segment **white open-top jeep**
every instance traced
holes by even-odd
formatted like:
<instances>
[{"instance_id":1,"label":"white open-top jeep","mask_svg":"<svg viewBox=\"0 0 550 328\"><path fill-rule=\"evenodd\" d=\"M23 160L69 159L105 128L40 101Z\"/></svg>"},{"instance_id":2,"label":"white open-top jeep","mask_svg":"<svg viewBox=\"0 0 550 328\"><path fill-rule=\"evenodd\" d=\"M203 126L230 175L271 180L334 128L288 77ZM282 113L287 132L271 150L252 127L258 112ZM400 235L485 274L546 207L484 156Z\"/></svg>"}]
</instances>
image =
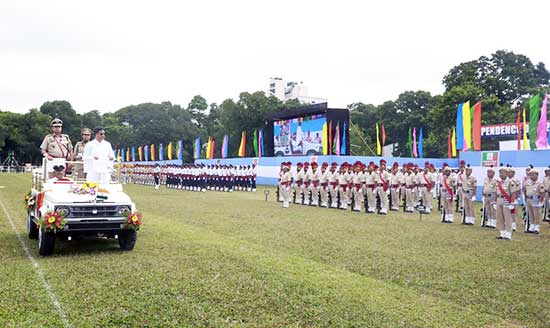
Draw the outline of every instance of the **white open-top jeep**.
<instances>
[{"instance_id":1,"label":"white open-top jeep","mask_svg":"<svg viewBox=\"0 0 550 328\"><path fill-rule=\"evenodd\" d=\"M135 205L123 190L117 174L113 174L111 182L106 184L98 184L69 176L62 178L49 178L47 167L53 164L44 159L43 167L33 170L32 190L26 195L27 209L26 227L29 239L38 239L40 255L49 255L53 253L56 240L70 241L87 236L93 236L117 239L122 250L133 250L137 239L137 226L131 222L132 216L137 221L133 213L137 213ZM82 164L78 162L59 161L56 159L59 165L70 165L74 167ZM47 217L58 217L61 223L55 227L56 221L48 223Z\"/></svg>"}]
</instances>

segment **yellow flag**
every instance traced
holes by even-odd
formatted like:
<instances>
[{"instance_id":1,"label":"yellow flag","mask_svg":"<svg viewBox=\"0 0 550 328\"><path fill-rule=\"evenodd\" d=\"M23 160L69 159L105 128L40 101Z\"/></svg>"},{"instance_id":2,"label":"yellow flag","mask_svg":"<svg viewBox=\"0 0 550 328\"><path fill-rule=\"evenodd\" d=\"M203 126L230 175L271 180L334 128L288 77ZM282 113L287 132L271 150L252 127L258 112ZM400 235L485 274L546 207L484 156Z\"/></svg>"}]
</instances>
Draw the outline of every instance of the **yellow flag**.
<instances>
[{"instance_id":1,"label":"yellow flag","mask_svg":"<svg viewBox=\"0 0 550 328\"><path fill-rule=\"evenodd\" d=\"M380 141L379 134L379 126L377 121L376 126L376 134L377 150L376 152L379 157L382 153Z\"/></svg>"},{"instance_id":2,"label":"yellow flag","mask_svg":"<svg viewBox=\"0 0 550 328\"><path fill-rule=\"evenodd\" d=\"M464 145L463 150L468 150L471 146L471 131L472 133L471 121L470 102L468 101L463 104L462 110L463 116L463 125L464 141Z\"/></svg>"},{"instance_id":3,"label":"yellow flag","mask_svg":"<svg viewBox=\"0 0 550 328\"><path fill-rule=\"evenodd\" d=\"M171 141L168 145L167 150L167 155L169 160L172 160L172 144Z\"/></svg>"},{"instance_id":4,"label":"yellow flag","mask_svg":"<svg viewBox=\"0 0 550 328\"><path fill-rule=\"evenodd\" d=\"M453 127L452 135L451 139L452 147L452 157L456 157L457 156L456 139L456 127Z\"/></svg>"},{"instance_id":5,"label":"yellow flag","mask_svg":"<svg viewBox=\"0 0 550 328\"><path fill-rule=\"evenodd\" d=\"M326 121L323 125L322 130L322 147L323 155L328 155L328 137L329 139L328 133L328 129Z\"/></svg>"},{"instance_id":6,"label":"yellow flag","mask_svg":"<svg viewBox=\"0 0 550 328\"><path fill-rule=\"evenodd\" d=\"M529 140L527 140L527 123L525 119L525 107L523 110L523 150L529 150Z\"/></svg>"}]
</instances>

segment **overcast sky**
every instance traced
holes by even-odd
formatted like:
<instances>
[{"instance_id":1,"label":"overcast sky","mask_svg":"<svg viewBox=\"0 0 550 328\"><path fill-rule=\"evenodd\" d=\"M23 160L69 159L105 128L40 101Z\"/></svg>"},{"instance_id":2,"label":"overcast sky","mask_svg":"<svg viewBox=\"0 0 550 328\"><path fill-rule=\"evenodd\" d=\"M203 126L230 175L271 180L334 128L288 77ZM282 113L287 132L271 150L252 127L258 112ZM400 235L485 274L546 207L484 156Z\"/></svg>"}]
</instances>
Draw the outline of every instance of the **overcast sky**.
<instances>
[{"instance_id":1,"label":"overcast sky","mask_svg":"<svg viewBox=\"0 0 550 328\"><path fill-rule=\"evenodd\" d=\"M379 103L393 99L405 90L426 90L435 94L443 92L442 77L454 65L505 49L526 55L535 63L542 61L550 67L550 45L548 41L550 1L421 1L230 1L22 1L0 0L0 109L19 112L38 107L45 101L68 100L79 113L95 109L102 112L113 111L130 104L167 101L186 106L193 95L200 94L210 102L220 103L227 98L237 98L241 91L267 90L269 77L275 76L306 83L310 96L328 98L330 107L342 107L354 102Z\"/></svg>"}]
</instances>

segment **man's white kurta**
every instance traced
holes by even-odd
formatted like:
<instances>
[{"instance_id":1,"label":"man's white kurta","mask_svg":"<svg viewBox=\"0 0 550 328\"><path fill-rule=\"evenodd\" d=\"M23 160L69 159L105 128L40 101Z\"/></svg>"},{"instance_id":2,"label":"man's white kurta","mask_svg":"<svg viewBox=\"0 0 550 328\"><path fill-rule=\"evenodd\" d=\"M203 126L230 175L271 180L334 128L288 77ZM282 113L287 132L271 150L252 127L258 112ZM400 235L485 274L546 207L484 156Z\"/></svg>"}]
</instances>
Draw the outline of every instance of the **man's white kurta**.
<instances>
[{"instance_id":1,"label":"man's white kurta","mask_svg":"<svg viewBox=\"0 0 550 328\"><path fill-rule=\"evenodd\" d=\"M87 171L87 181L102 183L109 183L112 170L113 170L113 163L114 153L111 144L107 141L104 140L100 142L94 139L93 141L88 142L84 150L83 157L86 173Z\"/></svg>"}]
</instances>

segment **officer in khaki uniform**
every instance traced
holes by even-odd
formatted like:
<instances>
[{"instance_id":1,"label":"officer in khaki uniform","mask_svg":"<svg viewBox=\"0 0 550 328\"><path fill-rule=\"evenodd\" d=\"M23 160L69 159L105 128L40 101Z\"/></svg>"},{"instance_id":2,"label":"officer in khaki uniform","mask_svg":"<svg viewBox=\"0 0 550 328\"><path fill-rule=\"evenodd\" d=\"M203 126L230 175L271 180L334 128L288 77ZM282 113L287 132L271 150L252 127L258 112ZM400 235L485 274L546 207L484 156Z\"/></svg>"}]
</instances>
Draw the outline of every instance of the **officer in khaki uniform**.
<instances>
[{"instance_id":1,"label":"officer in khaki uniform","mask_svg":"<svg viewBox=\"0 0 550 328\"><path fill-rule=\"evenodd\" d=\"M311 181L310 189L311 193L311 205L316 206L320 205L319 204L319 199L320 183L319 185L321 174L320 170L318 170L318 165L315 161L311 165L311 169L310 173Z\"/></svg>"},{"instance_id":2,"label":"officer in khaki uniform","mask_svg":"<svg viewBox=\"0 0 550 328\"><path fill-rule=\"evenodd\" d=\"M380 209L379 214L386 215L388 211L389 205L388 193L389 193L391 175L387 170L387 163L384 159L380 159L380 168L378 174L378 194L380 198Z\"/></svg>"},{"instance_id":3,"label":"officer in khaki uniform","mask_svg":"<svg viewBox=\"0 0 550 328\"><path fill-rule=\"evenodd\" d=\"M476 178L472 174L472 169L468 163L465 169L465 173L463 179L461 194L462 194L462 201L463 213L462 224L471 225L475 224L475 208L474 203L476 195L477 182Z\"/></svg>"},{"instance_id":4,"label":"officer in khaki uniform","mask_svg":"<svg viewBox=\"0 0 550 328\"><path fill-rule=\"evenodd\" d=\"M539 234L541 221L541 214L540 210L542 206L544 198L544 187L542 182L538 181L539 172L534 168L529 171L529 179L525 183L525 196L528 219L526 222L525 232L530 233Z\"/></svg>"},{"instance_id":5,"label":"officer in khaki uniform","mask_svg":"<svg viewBox=\"0 0 550 328\"><path fill-rule=\"evenodd\" d=\"M42 155L49 160L56 158L67 159L71 159L73 155L73 149L71 141L68 135L62 133L62 125L63 123L60 119L56 118L51 121L51 125L53 133L49 134L45 136L41 145L40 148Z\"/></svg>"},{"instance_id":6,"label":"officer in khaki uniform","mask_svg":"<svg viewBox=\"0 0 550 328\"><path fill-rule=\"evenodd\" d=\"M347 209L348 207L349 200L348 195L348 180L349 176L348 169L348 164L349 163L345 162L340 166L340 172L338 176L339 191L340 203L340 209Z\"/></svg>"},{"instance_id":7,"label":"officer in khaki uniform","mask_svg":"<svg viewBox=\"0 0 550 328\"><path fill-rule=\"evenodd\" d=\"M404 202L405 204L405 212L414 212L414 198L413 194L416 187L415 176L413 172L413 167L412 163L408 163L406 167L406 173L404 174L405 194Z\"/></svg>"},{"instance_id":8,"label":"officer in khaki uniform","mask_svg":"<svg viewBox=\"0 0 550 328\"><path fill-rule=\"evenodd\" d=\"M451 175L452 169L445 163L443 167L441 179L441 192L442 214L442 223L453 223L454 221L453 203L454 197L454 189L456 185L456 179Z\"/></svg>"},{"instance_id":9,"label":"officer in khaki uniform","mask_svg":"<svg viewBox=\"0 0 550 328\"><path fill-rule=\"evenodd\" d=\"M321 207L328 207L328 191L329 187L328 187L330 171L328 169L328 163L324 162L321 167L320 178L319 182L320 184L320 189Z\"/></svg>"},{"instance_id":10,"label":"officer in khaki uniform","mask_svg":"<svg viewBox=\"0 0 550 328\"><path fill-rule=\"evenodd\" d=\"M420 198L421 198L423 202L423 206L425 207L425 213L429 214L433 208L433 197L432 190L435 186L435 182L431 171L429 162L425 162L424 172L420 172L418 176L418 182Z\"/></svg>"},{"instance_id":11,"label":"officer in khaki uniform","mask_svg":"<svg viewBox=\"0 0 550 328\"><path fill-rule=\"evenodd\" d=\"M359 160L354 163L354 173L352 177L352 184L353 202L353 206L352 211L360 212L361 210L363 199L363 186L361 182L362 177L363 173L361 172L362 164Z\"/></svg>"},{"instance_id":12,"label":"officer in khaki uniform","mask_svg":"<svg viewBox=\"0 0 550 328\"><path fill-rule=\"evenodd\" d=\"M367 167L368 171L366 174L365 186L366 192L366 202L365 207L367 213L376 213L376 196L375 194L378 182L378 180L376 177L376 173L374 170L374 163L371 161Z\"/></svg>"},{"instance_id":13,"label":"officer in khaki uniform","mask_svg":"<svg viewBox=\"0 0 550 328\"><path fill-rule=\"evenodd\" d=\"M496 212L494 206L496 202L497 181L494 177L495 173L494 169L491 167L487 169L487 176L484 181L482 195L483 193L483 210L484 220L482 220L482 226L493 228L497 227L496 226Z\"/></svg>"},{"instance_id":14,"label":"officer in khaki uniform","mask_svg":"<svg viewBox=\"0 0 550 328\"><path fill-rule=\"evenodd\" d=\"M78 162L74 164L73 175L75 179L85 179L83 164L82 157L86 144L90 141L91 135L91 130L87 128L83 128L81 131L82 140L76 143L74 147L74 152L73 161Z\"/></svg>"},{"instance_id":15,"label":"officer in khaki uniform","mask_svg":"<svg viewBox=\"0 0 550 328\"><path fill-rule=\"evenodd\" d=\"M398 211L399 209L400 200L399 199L399 195L401 187L401 174L399 171L399 164L395 161L392 167L392 172L390 180L391 190L390 194L391 200L391 208L390 210L394 211Z\"/></svg>"},{"instance_id":16,"label":"officer in khaki uniform","mask_svg":"<svg viewBox=\"0 0 550 328\"><path fill-rule=\"evenodd\" d=\"M330 171L328 175L329 189L331 199L330 202L331 202L330 207L333 208L337 208L338 206L338 198L337 198L339 186L339 179L338 164L334 162L332 164L331 162L331 167Z\"/></svg>"},{"instance_id":17,"label":"officer in khaki uniform","mask_svg":"<svg viewBox=\"0 0 550 328\"><path fill-rule=\"evenodd\" d=\"M520 212L520 206L518 202L516 201L514 205L514 209L511 211L512 219L512 227L513 231L516 231L517 227L518 216ZM521 193L521 188L522 186L519 179L515 176L516 171L513 167L509 166L508 167L508 179L514 182L514 184L519 188ZM528 179L528 173L530 169L530 167L529 166L526 170L526 174L524 182ZM518 194L517 198L519 199L520 198L520 194ZM523 191L523 192L525 196L524 189Z\"/></svg>"},{"instance_id":18,"label":"officer in khaki uniform","mask_svg":"<svg viewBox=\"0 0 550 328\"><path fill-rule=\"evenodd\" d=\"M283 206L284 208L288 208L291 200L291 192L292 174L290 171L291 163L289 162L285 162L287 163L283 163L281 179L280 186L281 184L281 190L283 201Z\"/></svg>"},{"instance_id":19,"label":"officer in khaki uniform","mask_svg":"<svg viewBox=\"0 0 550 328\"><path fill-rule=\"evenodd\" d=\"M294 202L297 204L302 204L303 198L303 178L304 180L303 164L300 162L296 164L296 171L293 177L294 183L294 198L295 196Z\"/></svg>"},{"instance_id":20,"label":"officer in khaki uniform","mask_svg":"<svg viewBox=\"0 0 550 328\"><path fill-rule=\"evenodd\" d=\"M513 228L512 229L513 218L511 213L519 193L520 188L513 180L508 178L508 169L502 166L499 170L499 175L500 177L497 181L497 191L496 212L497 228L501 234L496 239L507 240L511 240Z\"/></svg>"},{"instance_id":21,"label":"officer in khaki uniform","mask_svg":"<svg viewBox=\"0 0 550 328\"><path fill-rule=\"evenodd\" d=\"M545 216L541 219L544 221L550 221L550 166L549 166L543 171L545 172L545 176L543 180L543 184L545 192L544 203L544 212Z\"/></svg>"}]
</instances>

